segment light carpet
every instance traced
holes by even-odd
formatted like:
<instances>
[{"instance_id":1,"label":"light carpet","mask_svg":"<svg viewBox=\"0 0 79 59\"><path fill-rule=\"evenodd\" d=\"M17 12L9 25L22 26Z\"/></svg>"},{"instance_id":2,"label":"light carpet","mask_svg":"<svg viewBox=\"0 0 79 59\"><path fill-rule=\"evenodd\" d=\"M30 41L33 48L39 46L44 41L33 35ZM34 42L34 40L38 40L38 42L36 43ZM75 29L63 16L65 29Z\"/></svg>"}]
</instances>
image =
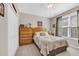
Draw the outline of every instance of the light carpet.
<instances>
[{"instance_id":1,"label":"light carpet","mask_svg":"<svg viewBox=\"0 0 79 59\"><path fill-rule=\"evenodd\" d=\"M34 44L29 44L31 45L27 45L21 46L19 47L16 53L16 56L41 56L41 55L38 49ZM67 50L67 51L61 53L56 55L57 56L79 56L79 49L76 49L72 47L68 47Z\"/></svg>"}]
</instances>

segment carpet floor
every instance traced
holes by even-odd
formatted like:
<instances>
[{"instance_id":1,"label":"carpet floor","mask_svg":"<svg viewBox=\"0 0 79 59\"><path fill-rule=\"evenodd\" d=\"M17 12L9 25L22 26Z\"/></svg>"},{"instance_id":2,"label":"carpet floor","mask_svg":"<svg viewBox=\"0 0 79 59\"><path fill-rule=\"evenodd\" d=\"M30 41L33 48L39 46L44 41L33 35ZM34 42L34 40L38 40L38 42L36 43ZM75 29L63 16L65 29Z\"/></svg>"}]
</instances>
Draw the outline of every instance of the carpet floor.
<instances>
[{"instance_id":1,"label":"carpet floor","mask_svg":"<svg viewBox=\"0 0 79 59\"><path fill-rule=\"evenodd\" d=\"M41 56L41 55L38 49L34 44L29 44L31 45L27 45L21 46L19 47L16 53L16 56ZM56 55L57 56L79 56L79 49L73 48L74 47L69 47L68 46L67 51L61 53Z\"/></svg>"}]
</instances>

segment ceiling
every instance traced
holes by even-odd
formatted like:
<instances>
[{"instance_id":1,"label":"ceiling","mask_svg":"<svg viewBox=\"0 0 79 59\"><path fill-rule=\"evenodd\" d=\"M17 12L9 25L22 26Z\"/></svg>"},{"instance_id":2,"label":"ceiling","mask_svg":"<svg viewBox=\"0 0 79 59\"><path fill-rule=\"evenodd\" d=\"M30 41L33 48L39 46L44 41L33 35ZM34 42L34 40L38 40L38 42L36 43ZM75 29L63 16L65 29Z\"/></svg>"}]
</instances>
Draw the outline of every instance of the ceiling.
<instances>
[{"instance_id":1,"label":"ceiling","mask_svg":"<svg viewBox=\"0 0 79 59\"><path fill-rule=\"evenodd\" d=\"M48 9L47 6L49 4L45 3L19 3L17 4L19 11L20 12L25 13L33 15L45 17L50 18L62 13L63 12L75 7L79 5L79 4L75 3L53 3L53 8Z\"/></svg>"}]
</instances>

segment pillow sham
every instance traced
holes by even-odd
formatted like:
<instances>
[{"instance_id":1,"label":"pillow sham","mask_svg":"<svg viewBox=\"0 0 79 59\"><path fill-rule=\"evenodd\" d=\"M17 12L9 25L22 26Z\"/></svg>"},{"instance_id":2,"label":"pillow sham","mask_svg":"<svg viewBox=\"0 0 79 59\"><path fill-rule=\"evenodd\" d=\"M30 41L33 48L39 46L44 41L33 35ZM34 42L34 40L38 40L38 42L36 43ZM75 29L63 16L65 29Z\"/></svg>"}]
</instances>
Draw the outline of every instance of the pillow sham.
<instances>
[{"instance_id":1,"label":"pillow sham","mask_svg":"<svg viewBox=\"0 0 79 59\"><path fill-rule=\"evenodd\" d=\"M35 32L35 35L38 36L47 36L50 35L46 32Z\"/></svg>"},{"instance_id":2,"label":"pillow sham","mask_svg":"<svg viewBox=\"0 0 79 59\"><path fill-rule=\"evenodd\" d=\"M43 31L42 33L41 31L40 36L46 36L46 35Z\"/></svg>"}]
</instances>

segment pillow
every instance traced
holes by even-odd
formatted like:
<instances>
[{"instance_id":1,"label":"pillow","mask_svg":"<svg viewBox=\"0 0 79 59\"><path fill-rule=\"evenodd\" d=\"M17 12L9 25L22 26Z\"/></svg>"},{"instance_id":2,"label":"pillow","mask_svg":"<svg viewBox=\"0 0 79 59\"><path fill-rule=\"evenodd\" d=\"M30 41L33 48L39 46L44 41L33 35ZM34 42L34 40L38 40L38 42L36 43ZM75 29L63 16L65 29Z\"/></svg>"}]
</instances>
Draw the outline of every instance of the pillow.
<instances>
[{"instance_id":1,"label":"pillow","mask_svg":"<svg viewBox=\"0 0 79 59\"><path fill-rule=\"evenodd\" d=\"M45 35L50 35L46 32L42 32L40 33L45 33Z\"/></svg>"},{"instance_id":2,"label":"pillow","mask_svg":"<svg viewBox=\"0 0 79 59\"><path fill-rule=\"evenodd\" d=\"M46 32L45 33L46 35L50 35Z\"/></svg>"},{"instance_id":3,"label":"pillow","mask_svg":"<svg viewBox=\"0 0 79 59\"><path fill-rule=\"evenodd\" d=\"M40 36L40 32L35 32L36 37L37 36Z\"/></svg>"},{"instance_id":4,"label":"pillow","mask_svg":"<svg viewBox=\"0 0 79 59\"><path fill-rule=\"evenodd\" d=\"M41 31L40 36L46 36L46 35L43 31L42 33Z\"/></svg>"},{"instance_id":5,"label":"pillow","mask_svg":"<svg viewBox=\"0 0 79 59\"><path fill-rule=\"evenodd\" d=\"M42 32L35 32L35 35L38 36L46 36L50 35L46 32L40 31Z\"/></svg>"}]
</instances>

